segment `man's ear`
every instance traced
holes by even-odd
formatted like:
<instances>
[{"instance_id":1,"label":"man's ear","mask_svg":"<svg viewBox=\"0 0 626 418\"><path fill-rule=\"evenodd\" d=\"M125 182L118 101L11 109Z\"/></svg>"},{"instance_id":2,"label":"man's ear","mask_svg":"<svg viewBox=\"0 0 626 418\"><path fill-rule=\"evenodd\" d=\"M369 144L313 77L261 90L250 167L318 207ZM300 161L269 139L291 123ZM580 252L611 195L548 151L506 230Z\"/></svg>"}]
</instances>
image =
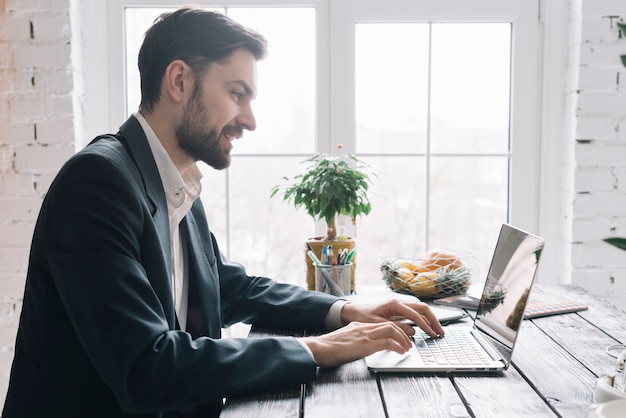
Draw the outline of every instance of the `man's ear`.
<instances>
[{"instance_id":1,"label":"man's ear","mask_svg":"<svg viewBox=\"0 0 626 418\"><path fill-rule=\"evenodd\" d=\"M172 101L176 103L180 103L184 101L185 93L189 94L191 91L193 79L191 76L191 69L183 60L174 60L166 67L163 83L163 93L167 95L170 99Z\"/></svg>"}]
</instances>

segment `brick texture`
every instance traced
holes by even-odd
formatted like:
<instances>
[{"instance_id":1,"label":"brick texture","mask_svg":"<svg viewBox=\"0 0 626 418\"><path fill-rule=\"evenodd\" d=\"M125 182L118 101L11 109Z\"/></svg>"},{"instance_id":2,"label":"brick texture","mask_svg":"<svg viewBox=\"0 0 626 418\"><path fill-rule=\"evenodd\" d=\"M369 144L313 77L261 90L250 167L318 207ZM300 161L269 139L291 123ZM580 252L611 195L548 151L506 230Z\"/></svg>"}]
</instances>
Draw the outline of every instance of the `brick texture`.
<instances>
[{"instance_id":1,"label":"brick texture","mask_svg":"<svg viewBox=\"0 0 626 418\"><path fill-rule=\"evenodd\" d=\"M602 239L612 236L626 236L626 113L626 72L620 61L620 55L626 54L626 40L620 36L616 22L626 20L626 5L623 0L583 0L582 5L579 74L579 85L576 112L577 129L575 135L575 193L573 205L572 258L572 282L588 289L591 293L608 300L626 311L626 253L604 243Z\"/></svg>"},{"instance_id":2,"label":"brick texture","mask_svg":"<svg viewBox=\"0 0 626 418\"><path fill-rule=\"evenodd\" d=\"M70 55L72 44L70 21L70 0L0 0L0 406L4 403L21 305L30 241L39 207L51 180L62 164L74 151L74 141L73 76Z\"/></svg>"}]
</instances>

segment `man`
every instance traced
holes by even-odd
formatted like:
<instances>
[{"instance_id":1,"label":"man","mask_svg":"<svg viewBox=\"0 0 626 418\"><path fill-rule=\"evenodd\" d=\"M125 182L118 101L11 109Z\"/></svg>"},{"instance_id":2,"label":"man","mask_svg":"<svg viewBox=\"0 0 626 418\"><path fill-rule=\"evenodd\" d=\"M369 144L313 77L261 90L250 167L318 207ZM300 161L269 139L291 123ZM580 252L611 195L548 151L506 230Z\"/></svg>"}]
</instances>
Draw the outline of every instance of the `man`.
<instances>
[{"instance_id":1,"label":"man","mask_svg":"<svg viewBox=\"0 0 626 418\"><path fill-rule=\"evenodd\" d=\"M200 175L196 163L199 159L219 170L229 166L232 142L257 126L250 105L256 94L256 61L266 54L265 39L220 14L187 7L159 18L147 33L139 55L142 99L139 112L127 119L117 134L99 137L65 164L53 182L42 206L34 234L14 360L3 417L110 417L213 416L220 413L223 397L313 380L317 367L337 366L383 349L404 353L411 347L412 328L395 320L409 318L432 336L444 333L428 306L394 301L378 306L363 306L261 277L248 277L243 267L222 257L215 239L210 233L200 199ZM220 339L221 328L242 321L292 329L335 330L317 337L299 338Z\"/></svg>"}]
</instances>

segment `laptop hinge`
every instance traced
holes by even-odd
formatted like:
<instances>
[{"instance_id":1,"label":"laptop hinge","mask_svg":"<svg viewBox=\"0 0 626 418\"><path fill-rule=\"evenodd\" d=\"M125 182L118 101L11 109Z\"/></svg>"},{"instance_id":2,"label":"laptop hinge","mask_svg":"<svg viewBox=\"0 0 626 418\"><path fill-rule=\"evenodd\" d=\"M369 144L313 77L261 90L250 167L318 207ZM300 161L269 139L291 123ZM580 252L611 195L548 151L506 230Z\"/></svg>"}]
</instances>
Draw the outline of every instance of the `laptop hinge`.
<instances>
[{"instance_id":1,"label":"laptop hinge","mask_svg":"<svg viewBox=\"0 0 626 418\"><path fill-rule=\"evenodd\" d=\"M478 329L473 329L471 332L474 337L478 342L485 350L494 361L501 361L508 368L508 360L492 346L482 333Z\"/></svg>"}]
</instances>

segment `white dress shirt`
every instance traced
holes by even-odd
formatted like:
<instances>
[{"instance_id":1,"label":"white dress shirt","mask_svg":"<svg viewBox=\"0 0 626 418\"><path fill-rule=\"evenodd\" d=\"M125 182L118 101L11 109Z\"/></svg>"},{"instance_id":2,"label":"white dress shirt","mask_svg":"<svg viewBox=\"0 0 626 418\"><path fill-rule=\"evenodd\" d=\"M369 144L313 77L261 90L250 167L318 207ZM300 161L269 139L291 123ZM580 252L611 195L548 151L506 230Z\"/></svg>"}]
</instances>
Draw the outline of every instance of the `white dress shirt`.
<instances>
[{"instance_id":1,"label":"white dress shirt","mask_svg":"<svg viewBox=\"0 0 626 418\"><path fill-rule=\"evenodd\" d=\"M195 163L181 175L154 132L142 115L138 111L135 115L144 130L158 169L166 196L170 227L172 266L172 290L174 302L180 328L184 331L186 327L188 292L188 273L186 259L187 251L185 242L181 239L179 226L181 221L187 214L191 208L194 200L199 197L202 187L201 182L202 174Z\"/></svg>"}]
</instances>

